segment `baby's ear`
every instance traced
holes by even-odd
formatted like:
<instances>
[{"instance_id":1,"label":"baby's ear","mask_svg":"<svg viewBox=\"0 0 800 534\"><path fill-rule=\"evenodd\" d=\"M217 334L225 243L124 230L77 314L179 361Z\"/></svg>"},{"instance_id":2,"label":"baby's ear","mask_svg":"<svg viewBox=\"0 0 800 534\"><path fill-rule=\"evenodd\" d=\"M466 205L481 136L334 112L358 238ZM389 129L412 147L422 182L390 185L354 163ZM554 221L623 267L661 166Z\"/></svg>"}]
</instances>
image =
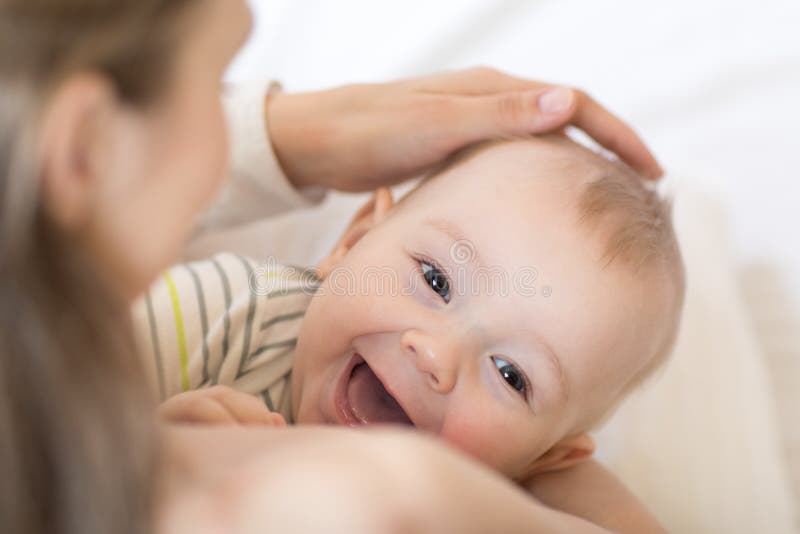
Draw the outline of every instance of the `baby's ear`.
<instances>
[{"instance_id":1,"label":"baby's ear","mask_svg":"<svg viewBox=\"0 0 800 534\"><path fill-rule=\"evenodd\" d=\"M358 210L345 230L342 236L327 257L323 258L317 268L317 276L323 280L342 260L357 242L369 231L384 219L394 205L394 201L391 190L387 188L378 188L367 203Z\"/></svg>"},{"instance_id":2,"label":"baby's ear","mask_svg":"<svg viewBox=\"0 0 800 534\"><path fill-rule=\"evenodd\" d=\"M595 444L592 438L586 433L582 433L577 435L565 438L555 444L543 455L534 461L530 468L529 475L530 477L544 473L566 469L574 465L591 457L595 449Z\"/></svg>"}]
</instances>

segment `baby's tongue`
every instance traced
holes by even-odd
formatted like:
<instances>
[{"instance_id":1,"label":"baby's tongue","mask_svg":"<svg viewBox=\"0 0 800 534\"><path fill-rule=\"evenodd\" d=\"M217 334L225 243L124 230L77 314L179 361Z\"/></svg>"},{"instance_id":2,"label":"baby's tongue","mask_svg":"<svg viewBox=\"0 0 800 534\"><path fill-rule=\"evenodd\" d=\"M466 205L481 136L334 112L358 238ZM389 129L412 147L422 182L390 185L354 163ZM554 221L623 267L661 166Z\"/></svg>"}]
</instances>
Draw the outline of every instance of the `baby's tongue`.
<instances>
[{"instance_id":1,"label":"baby's tongue","mask_svg":"<svg viewBox=\"0 0 800 534\"><path fill-rule=\"evenodd\" d=\"M368 424L383 423L404 424L409 425L413 424L394 398L386 391L381 382L366 363L362 363L354 369L348 387L348 401L355 415L363 422Z\"/></svg>"}]
</instances>

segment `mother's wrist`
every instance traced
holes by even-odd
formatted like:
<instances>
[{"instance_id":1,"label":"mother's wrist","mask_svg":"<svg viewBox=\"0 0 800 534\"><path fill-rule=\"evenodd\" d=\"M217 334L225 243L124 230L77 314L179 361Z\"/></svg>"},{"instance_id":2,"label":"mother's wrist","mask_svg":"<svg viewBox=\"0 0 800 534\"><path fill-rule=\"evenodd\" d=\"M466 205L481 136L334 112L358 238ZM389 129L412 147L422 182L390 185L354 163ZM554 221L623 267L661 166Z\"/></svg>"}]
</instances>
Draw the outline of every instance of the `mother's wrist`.
<instances>
[{"instance_id":1,"label":"mother's wrist","mask_svg":"<svg viewBox=\"0 0 800 534\"><path fill-rule=\"evenodd\" d=\"M320 187L325 185L313 179L309 173L304 170L302 163L303 159L314 157L313 152L307 147L308 136L303 125L303 118L302 109L297 104L296 100L297 96L281 92L279 86L271 87L265 98L264 117L266 132L279 165L290 183L298 190L313 187Z\"/></svg>"}]
</instances>

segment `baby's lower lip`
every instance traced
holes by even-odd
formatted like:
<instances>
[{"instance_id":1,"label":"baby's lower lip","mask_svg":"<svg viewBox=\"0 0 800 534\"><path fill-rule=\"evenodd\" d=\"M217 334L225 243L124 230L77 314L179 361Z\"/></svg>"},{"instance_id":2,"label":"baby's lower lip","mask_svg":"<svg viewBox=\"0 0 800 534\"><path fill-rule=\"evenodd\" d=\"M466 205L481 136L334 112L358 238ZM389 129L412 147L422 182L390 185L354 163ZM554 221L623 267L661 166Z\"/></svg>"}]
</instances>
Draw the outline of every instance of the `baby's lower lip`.
<instances>
[{"instance_id":1,"label":"baby's lower lip","mask_svg":"<svg viewBox=\"0 0 800 534\"><path fill-rule=\"evenodd\" d=\"M364 359L356 352L349 361L338 381L335 391L334 400L334 411L338 423L347 426L360 426L364 423L356 417L349 402L348 395L348 387L351 376L355 367L364 362Z\"/></svg>"}]
</instances>

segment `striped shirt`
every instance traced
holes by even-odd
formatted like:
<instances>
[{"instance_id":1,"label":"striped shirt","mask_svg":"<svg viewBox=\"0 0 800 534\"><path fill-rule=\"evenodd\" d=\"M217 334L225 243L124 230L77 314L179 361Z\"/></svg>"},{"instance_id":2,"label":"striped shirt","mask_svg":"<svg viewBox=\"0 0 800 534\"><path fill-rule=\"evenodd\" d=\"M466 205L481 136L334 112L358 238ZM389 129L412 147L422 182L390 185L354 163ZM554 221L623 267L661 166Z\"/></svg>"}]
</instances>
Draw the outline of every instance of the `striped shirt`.
<instances>
[{"instance_id":1,"label":"striped shirt","mask_svg":"<svg viewBox=\"0 0 800 534\"><path fill-rule=\"evenodd\" d=\"M215 385L223 385L261 397L270 410L281 413L287 421L291 422L290 381L294 351L303 316L320 281L308 271L294 267L270 264L259 265L251 259L232 254L221 254L207 260L177 265L165 272L133 309L134 328L149 376L162 401L178 393Z\"/></svg>"}]
</instances>

